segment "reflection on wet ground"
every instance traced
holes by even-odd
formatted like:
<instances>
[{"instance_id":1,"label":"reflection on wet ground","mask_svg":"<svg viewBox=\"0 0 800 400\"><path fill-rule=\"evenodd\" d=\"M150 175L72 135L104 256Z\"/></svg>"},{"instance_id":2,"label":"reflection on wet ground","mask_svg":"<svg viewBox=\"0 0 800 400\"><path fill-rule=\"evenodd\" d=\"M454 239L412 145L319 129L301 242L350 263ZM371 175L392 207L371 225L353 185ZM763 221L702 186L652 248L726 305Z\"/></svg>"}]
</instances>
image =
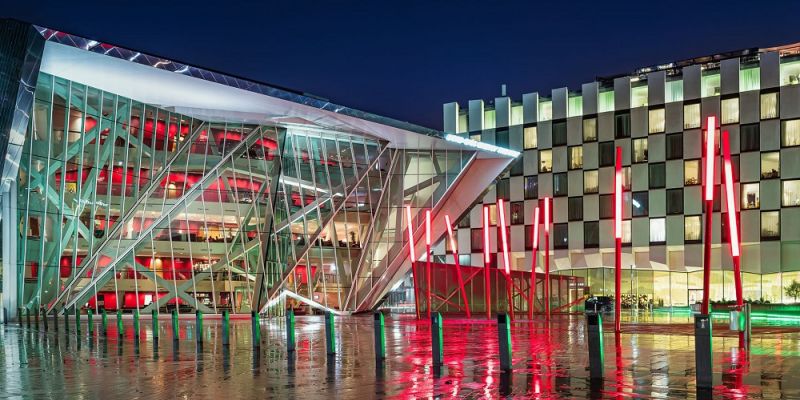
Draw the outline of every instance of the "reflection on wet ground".
<instances>
[{"instance_id":1,"label":"reflection on wet ground","mask_svg":"<svg viewBox=\"0 0 800 400\"><path fill-rule=\"evenodd\" d=\"M259 350L253 351L249 320L232 321L230 347L222 346L220 320L204 320L203 346L197 345L193 320L181 320L181 340L175 346L168 320L161 320L158 343L154 342L151 321L142 319L141 341L134 341L131 320L125 320L125 336L119 340L113 316L109 318L108 339L97 333L89 338L84 325L82 336L64 332L62 319L59 332L38 330L8 324L0 333L0 362L4 367L0 380L3 398L179 398L383 398L457 397L624 398L697 398L694 374L694 342L687 324L689 316L667 321L658 316L639 321L619 337L607 332L605 336L605 378L600 386L589 385L585 326L583 316L554 316L549 331L542 319L512 324L514 372L510 375L499 373L496 324L484 321L446 320L444 326L445 369L436 372L431 366L429 324L404 317L386 318L387 361L378 369L374 360L372 315L336 318L337 355L326 356L322 316L296 317L297 352L291 356L286 353L283 318L262 320L262 343ZM800 358L800 333L787 331L776 333L755 333L750 352L739 349L738 337L720 335L713 340L715 379L714 398L800 398L800 380L796 379ZM655 322L660 329L639 329Z\"/></svg>"}]
</instances>

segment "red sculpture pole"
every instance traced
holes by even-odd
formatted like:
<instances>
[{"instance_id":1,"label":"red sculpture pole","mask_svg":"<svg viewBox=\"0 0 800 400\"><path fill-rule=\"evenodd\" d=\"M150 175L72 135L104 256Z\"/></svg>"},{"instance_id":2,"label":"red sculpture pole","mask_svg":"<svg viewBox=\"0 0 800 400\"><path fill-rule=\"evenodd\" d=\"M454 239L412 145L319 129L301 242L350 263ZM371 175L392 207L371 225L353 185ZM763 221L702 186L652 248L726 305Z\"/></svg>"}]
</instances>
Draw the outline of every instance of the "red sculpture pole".
<instances>
[{"instance_id":1,"label":"red sculpture pole","mask_svg":"<svg viewBox=\"0 0 800 400\"><path fill-rule=\"evenodd\" d=\"M534 310L536 287L536 269L538 254L539 219L539 208L537 204L534 210L533 220L532 257L532 261L530 278L529 301L528 317L532 320Z\"/></svg>"},{"instance_id":2,"label":"red sculpture pole","mask_svg":"<svg viewBox=\"0 0 800 400\"><path fill-rule=\"evenodd\" d=\"M466 312L467 318L470 319L471 317L471 312L466 294L461 270L458 252L457 243L455 239L450 218L449 215L445 215L445 220L447 227L451 250L454 257L454 261L457 273L457 277L459 284Z\"/></svg>"},{"instance_id":3,"label":"red sculpture pole","mask_svg":"<svg viewBox=\"0 0 800 400\"><path fill-rule=\"evenodd\" d=\"M622 209L623 181L622 170L622 148L618 146L616 150L615 175L614 184L614 214L615 222L614 226L615 246L615 332L618 333L621 331L621 249L622 235L622 222L623 214Z\"/></svg>"},{"instance_id":4,"label":"red sculpture pole","mask_svg":"<svg viewBox=\"0 0 800 400\"><path fill-rule=\"evenodd\" d=\"M544 249L545 253L545 281L544 285L545 307L545 313L546 321L550 321L550 273L549 238L551 214L550 205L550 198L546 197L544 199L544 223L545 233L544 237L545 243Z\"/></svg>"},{"instance_id":5,"label":"red sculpture pole","mask_svg":"<svg viewBox=\"0 0 800 400\"><path fill-rule=\"evenodd\" d=\"M714 147L715 143L716 121L715 116L709 116L707 122L707 130L705 146L705 153L706 165L704 182L705 180L705 212L706 214L704 232L704 256L703 297L701 308L701 314L709 314L709 301L711 266L711 253L713 210L714 175L715 159L715 151Z\"/></svg>"},{"instance_id":6,"label":"red sculpture pole","mask_svg":"<svg viewBox=\"0 0 800 400\"><path fill-rule=\"evenodd\" d=\"M743 297L742 280L740 266L740 242L738 234L738 230L736 204L734 196L734 181L732 173L729 139L728 131L722 132L721 141L723 156L723 168L724 176L727 212L731 254L733 262L736 297L737 306L741 309L743 305Z\"/></svg>"},{"instance_id":7,"label":"red sculpture pole","mask_svg":"<svg viewBox=\"0 0 800 400\"><path fill-rule=\"evenodd\" d=\"M497 209L499 214L500 230L500 236L502 245L504 273L506 280L508 312L511 320L514 320L513 299L513 281L510 274L510 258L508 250L508 240L506 228L506 222L504 205L504 201L502 198L497 200Z\"/></svg>"},{"instance_id":8,"label":"red sculpture pole","mask_svg":"<svg viewBox=\"0 0 800 400\"><path fill-rule=\"evenodd\" d=\"M430 210L426 210L425 215L425 225L426 247L426 275L427 297L427 318L430 320L432 306L431 283L432 278L431 265L431 214Z\"/></svg>"},{"instance_id":9,"label":"red sculpture pole","mask_svg":"<svg viewBox=\"0 0 800 400\"><path fill-rule=\"evenodd\" d=\"M490 259L489 236L489 210L488 206L484 205L483 210L483 221L484 249L484 269L485 291L485 302L487 319L491 319L491 291L490 272L489 270L491 257Z\"/></svg>"},{"instance_id":10,"label":"red sculpture pole","mask_svg":"<svg viewBox=\"0 0 800 400\"><path fill-rule=\"evenodd\" d=\"M412 222L410 205L406 205L406 212L407 228L409 247L409 253L412 270L412 279L414 290L414 294L416 317L419 321L420 317L419 302L418 274L416 268L416 257L413 236Z\"/></svg>"}]
</instances>

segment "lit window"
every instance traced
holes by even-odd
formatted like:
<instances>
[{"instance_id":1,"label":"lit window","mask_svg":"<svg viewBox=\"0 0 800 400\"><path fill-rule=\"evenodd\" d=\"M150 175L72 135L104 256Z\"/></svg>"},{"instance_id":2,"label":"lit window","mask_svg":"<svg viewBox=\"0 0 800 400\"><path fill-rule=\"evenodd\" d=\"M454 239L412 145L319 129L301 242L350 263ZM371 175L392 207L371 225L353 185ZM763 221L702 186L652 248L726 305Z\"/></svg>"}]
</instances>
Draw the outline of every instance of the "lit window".
<instances>
[{"instance_id":1,"label":"lit window","mask_svg":"<svg viewBox=\"0 0 800 400\"><path fill-rule=\"evenodd\" d=\"M590 171L584 171L584 193L587 194L594 193L598 193L599 187L598 170L594 170Z\"/></svg>"},{"instance_id":2,"label":"lit window","mask_svg":"<svg viewBox=\"0 0 800 400\"><path fill-rule=\"evenodd\" d=\"M665 218L654 218L650 220L650 243L662 243L666 242Z\"/></svg>"},{"instance_id":3,"label":"lit window","mask_svg":"<svg viewBox=\"0 0 800 400\"><path fill-rule=\"evenodd\" d=\"M636 192L632 193L632 216L636 217L643 216L647 216L649 211L649 194L646 190L642 192Z\"/></svg>"},{"instance_id":4,"label":"lit window","mask_svg":"<svg viewBox=\"0 0 800 400\"><path fill-rule=\"evenodd\" d=\"M785 57L781 60L780 69L781 81L781 85L794 85L800 83L800 60L796 57Z\"/></svg>"},{"instance_id":5,"label":"lit window","mask_svg":"<svg viewBox=\"0 0 800 400\"><path fill-rule=\"evenodd\" d=\"M584 142L592 142L597 140L597 118L589 118L583 120L583 136Z\"/></svg>"},{"instance_id":6,"label":"lit window","mask_svg":"<svg viewBox=\"0 0 800 400\"><path fill-rule=\"evenodd\" d=\"M581 169L583 165L583 148L580 146L569 147L569 169L573 170L576 169Z\"/></svg>"},{"instance_id":7,"label":"lit window","mask_svg":"<svg viewBox=\"0 0 800 400\"><path fill-rule=\"evenodd\" d=\"M511 125L519 125L523 124L523 107L522 105L518 105L516 106L512 106L511 113Z\"/></svg>"},{"instance_id":8,"label":"lit window","mask_svg":"<svg viewBox=\"0 0 800 400\"><path fill-rule=\"evenodd\" d=\"M470 234L471 232L471 252L482 252L484 243L483 230L482 228L472 228Z\"/></svg>"},{"instance_id":9,"label":"lit window","mask_svg":"<svg viewBox=\"0 0 800 400\"><path fill-rule=\"evenodd\" d=\"M479 134L475 135L471 135L470 138L472 140L479 142L481 142L481 135Z\"/></svg>"},{"instance_id":10,"label":"lit window","mask_svg":"<svg viewBox=\"0 0 800 400\"><path fill-rule=\"evenodd\" d=\"M623 190L629 191L631 188L631 168L632 167L628 166L622 168L623 180Z\"/></svg>"},{"instance_id":11,"label":"lit window","mask_svg":"<svg viewBox=\"0 0 800 400\"><path fill-rule=\"evenodd\" d=\"M701 240L701 220L700 216L686 216L684 226L684 240L687 242L697 242Z\"/></svg>"},{"instance_id":12,"label":"lit window","mask_svg":"<svg viewBox=\"0 0 800 400\"><path fill-rule=\"evenodd\" d=\"M782 122L782 146L787 147L796 146L800 145L800 119L793 120L787 120Z\"/></svg>"},{"instance_id":13,"label":"lit window","mask_svg":"<svg viewBox=\"0 0 800 400\"><path fill-rule=\"evenodd\" d=\"M548 100L542 100L539 104L539 108L538 121L547 121L552 119L552 101Z\"/></svg>"},{"instance_id":14,"label":"lit window","mask_svg":"<svg viewBox=\"0 0 800 400\"><path fill-rule=\"evenodd\" d=\"M495 110L485 110L484 113L483 129L493 129L496 127L496 123L495 116L496 115Z\"/></svg>"},{"instance_id":15,"label":"lit window","mask_svg":"<svg viewBox=\"0 0 800 400\"><path fill-rule=\"evenodd\" d=\"M460 114L458 118L458 122L457 133L463 133L468 131L468 117L466 113L462 114Z\"/></svg>"},{"instance_id":16,"label":"lit window","mask_svg":"<svg viewBox=\"0 0 800 400\"><path fill-rule=\"evenodd\" d=\"M582 108L582 95L577 95L575 96L570 96L568 100L568 117L581 116L583 111Z\"/></svg>"},{"instance_id":17,"label":"lit window","mask_svg":"<svg viewBox=\"0 0 800 400\"><path fill-rule=\"evenodd\" d=\"M778 117L778 92L772 92L770 93L765 93L761 94L760 99L760 119L770 119Z\"/></svg>"},{"instance_id":18,"label":"lit window","mask_svg":"<svg viewBox=\"0 0 800 400\"><path fill-rule=\"evenodd\" d=\"M635 83L638 85L631 88L631 108L635 108L640 107L647 106L648 98L648 89L646 81L640 81Z\"/></svg>"},{"instance_id":19,"label":"lit window","mask_svg":"<svg viewBox=\"0 0 800 400\"><path fill-rule=\"evenodd\" d=\"M780 152L770 152L768 153L761 153L761 179L771 179L780 177Z\"/></svg>"},{"instance_id":20,"label":"lit window","mask_svg":"<svg viewBox=\"0 0 800 400\"><path fill-rule=\"evenodd\" d=\"M672 102L679 102L683 101L683 84L682 79L675 79L671 80L667 80L665 87L665 98L667 103Z\"/></svg>"},{"instance_id":21,"label":"lit window","mask_svg":"<svg viewBox=\"0 0 800 400\"><path fill-rule=\"evenodd\" d=\"M540 157L539 164L540 162L539 168L539 172L545 173L546 172L552 172L552 150L541 150L539 153L539 159Z\"/></svg>"},{"instance_id":22,"label":"lit window","mask_svg":"<svg viewBox=\"0 0 800 400\"><path fill-rule=\"evenodd\" d=\"M765 211L761 213L761 239L775 239L780 238L780 211Z\"/></svg>"},{"instance_id":23,"label":"lit window","mask_svg":"<svg viewBox=\"0 0 800 400\"><path fill-rule=\"evenodd\" d=\"M488 204L489 211L489 215L490 225L497 225L497 205L495 204L490 204L489 206Z\"/></svg>"},{"instance_id":24,"label":"lit window","mask_svg":"<svg viewBox=\"0 0 800 400\"><path fill-rule=\"evenodd\" d=\"M737 96L733 98L723 99L721 103L721 123L726 124L739 123L739 100Z\"/></svg>"},{"instance_id":25,"label":"lit window","mask_svg":"<svg viewBox=\"0 0 800 400\"><path fill-rule=\"evenodd\" d=\"M524 202L515 202L511 203L510 208L510 220L512 225L518 225L524 223Z\"/></svg>"},{"instance_id":26,"label":"lit window","mask_svg":"<svg viewBox=\"0 0 800 400\"><path fill-rule=\"evenodd\" d=\"M795 206L800 206L800 180L792 180L788 181L782 181L782 205L786 207Z\"/></svg>"},{"instance_id":27,"label":"lit window","mask_svg":"<svg viewBox=\"0 0 800 400\"><path fill-rule=\"evenodd\" d=\"M648 142L646 138L641 139L633 139L633 147L634 151L633 160L634 163L638 163L647 162L648 158L648 149L647 151Z\"/></svg>"},{"instance_id":28,"label":"lit window","mask_svg":"<svg viewBox=\"0 0 800 400\"><path fill-rule=\"evenodd\" d=\"M760 69L757 63L750 65L742 65L739 75L739 88L740 92L760 89Z\"/></svg>"},{"instance_id":29,"label":"lit window","mask_svg":"<svg viewBox=\"0 0 800 400\"><path fill-rule=\"evenodd\" d=\"M700 103L695 103L693 104L688 104L684 105L684 129L689 129L698 128L701 126L700 115Z\"/></svg>"},{"instance_id":30,"label":"lit window","mask_svg":"<svg viewBox=\"0 0 800 400\"><path fill-rule=\"evenodd\" d=\"M710 71L704 71L701 78L701 97L707 97L716 96L720 95L720 75L719 70L712 70Z\"/></svg>"},{"instance_id":31,"label":"lit window","mask_svg":"<svg viewBox=\"0 0 800 400\"><path fill-rule=\"evenodd\" d=\"M623 220L622 223L622 243L625 243L630 244L631 242L631 220Z\"/></svg>"},{"instance_id":32,"label":"lit window","mask_svg":"<svg viewBox=\"0 0 800 400\"><path fill-rule=\"evenodd\" d=\"M531 126L523 128L523 141L524 149L535 149L537 146L537 126Z\"/></svg>"},{"instance_id":33,"label":"lit window","mask_svg":"<svg viewBox=\"0 0 800 400\"><path fill-rule=\"evenodd\" d=\"M660 133L665 131L665 109L663 108L649 110L649 125L648 132L652 134L653 133Z\"/></svg>"},{"instance_id":34,"label":"lit window","mask_svg":"<svg viewBox=\"0 0 800 400\"><path fill-rule=\"evenodd\" d=\"M700 160L686 160L684 163L684 185L696 185L700 184Z\"/></svg>"},{"instance_id":35,"label":"lit window","mask_svg":"<svg viewBox=\"0 0 800 400\"><path fill-rule=\"evenodd\" d=\"M613 89L601 89L598 94L598 111L602 113L603 112L614 111L615 107L614 100L614 93Z\"/></svg>"},{"instance_id":36,"label":"lit window","mask_svg":"<svg viewBox=\"0 0 800 400\"><path fill-rule=\"evenodd\" d=\"M750 183L746 184L741 184L741 209L754 209L760 207L759 183Z\"/></svg>"}]
</instances>

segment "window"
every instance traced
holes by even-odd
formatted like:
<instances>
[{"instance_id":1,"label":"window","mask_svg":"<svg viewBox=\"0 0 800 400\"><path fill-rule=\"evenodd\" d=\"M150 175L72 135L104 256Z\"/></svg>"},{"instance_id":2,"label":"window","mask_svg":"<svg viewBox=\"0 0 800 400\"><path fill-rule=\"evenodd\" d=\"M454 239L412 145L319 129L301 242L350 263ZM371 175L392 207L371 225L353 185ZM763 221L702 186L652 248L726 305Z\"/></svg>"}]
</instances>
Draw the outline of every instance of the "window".
<instances>
[{"instance_id":1,"label":"window","mask_svg":"<svg viewBox=\"0 0 800 400\"><path fill-rule=\"evenodd\" d=\"M649 120L648 133L652 134L655 133L660 133L665 131L665 108L658 108L649 110Z\"/></svg>"},{"instance_id":2,"label":"window","mask_svg":"<svg viewBox=\"0 0 800 400\"><path fill-rule=\"evenodd\" d=\"M525 231L525 250L532 250L533 248L533 225L527 225L524 227Z\"/></svg>"},{"instance_id":3,"label":"window","mask_svg":"<svg viewBox=\"0 0 800 400\"><path fill-rule=\"evenodd\" d=\"M782 206L787 207L800 206L800 180L789 180L782 182Z\"/></svg>"},{"instance_id":4,"label":"window","mask_svg":"<svg viewBox=\"0 0 800 400\"><path fill-rule=\"evenodd\" d=\"M511 225L518 225L524 223L524 202L515 202L511 203L510 208L510 220Z\"/></svg>"},{"instance_id":5,"label":"window","mask_svg":"<svg viewBox=\"0 0 800 400\"><path fill-rule=\"evenodd\" d=\"M568 103L568 117L581 116L583 112L582 107L582 97L579 93L578 95L573 95L569 96Z\"/></svg>"},{"instance_id":6,"label":"window","mask_svg":"<svg viewBox=\"0 0 800 400\"><path fill-rule=\"evenodd\" d=\"M457 133L464 133L468 131L468 123L467 114L465 113L461 113L458 118L458 122Z\"/></svg>"},{"instance_id":7,"label":"window","mask_svg":"<svg viewBox=\"0 0 800 400\"><path fill-rule=\"evenodd\" d=\"M501 179L497 182L496 187L496 195L498 199L503 199L508 200L510 195L510 183L508 178L504 179Z\"/></svg>"},{"instance_id":8,"label":"window","mask_svg":"<svg viewBox=\"0 0 800 400\"><path fill-rule=\"evenodd\" d=\"M599 248L599 221L593 221L591 222L584 222L584 248Z\"/></svg>"},{"instance_id":9,"label":"window","mask_svg":"<svg viewBox=\"0 0 800 400\"><path fill-rule=\"evenodd\" d=\"M686 216L684 220L684 241L688 243L701 241L701 230L702 232L701 217L699 216Z\"/></svg>"},{"instance_id":10,"label":"window","mask_svg":"<svg viewBox=\"0 0 800 400\"><path fill-rule=\"evenodd\" d=\"M474 228L470 230L471 236L471 252L483 252L483 228Z\"/></svg>"},{"instance_id":11,"label":"window","mask_svg":"<svg viewBox=\"0 0 800 400\"><path fill-rule=\"evenodd\" d=\"M553 175L553 196L566 196L568 193L567 177L567 173L557 173Z\"/></svg>"},{"instance_id":12,"label":"window","mask_svg":"<svg viewBox=\"0 0 800 400\"><path fill-rule=\"evenodd\" d=\"M730 124L739 122L739 97L734 97L721 100L721 124Z\"/></svg>"},{"instance_id":13,"label":"window","mask_svg":"<svg viewBox=\"0 0 800 400\"><path fill-rule=\"evenodd\" d=\"M741 125L740 130L740 152L752 151L756 151L760 149L760 140L759 123L749 124Z\"/></svg>"},{"instance_id":14,"label":"window","mask_svg":"<svg viewBox=\"0 0 800 400\"><path fill-rule=\"evenodd\" d=\"M481 142L482 140L480 139L482 139L480 134L475 134L477 135L470 135L470 139L473 140L477 142Z\"/></svg>"},{"instance_id":15,"label":"window","mask_svg":"<svg viewBox=\"0 0 800 400\"><path fill-rule=\"evenodd\" d=\"M665 163L657 163L649 165L649 186L651 189L660 188L664 188L666 184L665 173Z\"/></svg>"},{"instance_id":16,"label":"window","mask_svg":"<svg viewBox=\"0 0 800 400\"><path fill-rule=\"evenodd\" d=\"M630 137L631 126L630 113L625 112L615 115L615 138L625 138Z\"/></svg>"},{"instance_id":17,"label":"window","mask_svg":"<svg viewBox=\"0 0 800 400\"><path fill-rule=\"evenodd\" d=\"M537 126L530 126L523 129L523 148L527 150L528 149L535 149L537 146Z\"/></svg>"},{"instance_id":18,"label":"window","mask_svg":"<svg viewBox=\"0 0 800 400\"><path fill-rule=\"evenodd\" d=\"M622 223L622 240L621 240L623 244L630 244L631 242L631 220L623 220Z\"/></svg>"},{"instance_id":19,"label":"window","mask_svg":"<svg viewBox=\"0 0 800 400\"><path fill-rule=\"evenodd\" d=\"M575 146L569 148L569 170L580 169L583 167L583 150L582 146Z\"/></svg>"},{"instance_id":20,"label":"window","mask_svg":"<svg viewBox=\"0 0 800 400\"><path fill-rule=\"evenodd\" d=\"M682 132L677 134L671 134L666 136L666 159L670 160L683 158L683 136Z\"/></svg>"},{"instance_id":21,"label":"window","mask_svg":"<svg viewBox=\"0 0 800 400\"><path fill-rule=\"evenodd\" d=\"M634 151L633 156L633 162L638 163L647 162L648 158L648 152L647 148L648 146L648 142L646 138L639 139L633 139L633 147Z\"/></svg>"},{"instance_id":22,"label":"window","mask_svg":"<svg viewBox=\"0 0 800 400\"><path fill-rule=\"evenodd\" d=\"M489 222L491 226L497 225L497 205L495 204L487 204L486 206L488 207L489 211ZM483 223L481 220L481 224Z\"/></svg>"},{"instance_id":23,"label":"window","mask_svg":"<svg viewBox=\"0 0 800 400\"><path fill-rule=\"evenodd\" d=\"M787 147L796 146L800 145L800 119L793 120L782 121L782 139L781 137L782 146Z\"/></svg>"},{"instance_id":24,"label":"window","mask_svg":"<svg viewBox=\"0 0 800 400\"><path fill-rule=\"evenodd\" d=\"M584 142L593 142L597 140L597 118L588 118L583 120L583 138Z\"/></svg>"},{"instance_id":25,"label":"window","mask_svg":"<svg viewBox=\"0 0 800 400\"><path fill-rule=\"evenodd\" d=\"M552 125L552 143L553 147L567 144L567 127L565 121L558 122L554 122Z\"/></svg>"},{"instance_id":26,"label":"window","mask_svg":"<svg viewBox=\"0 0 800 400\"><path fill-rule=\"evenodd\" d=\"M599 219L609 219L614 218L614 201L613 194L605 194L599 196L599 205L598 203L599 211Z\"/></svg>"},{"instance_id":27,"label":"window","mask_svg":"<svg viewBox=\"0 0 800 400\"><path fill-rule=\"evenodd\" d=\"M599 167L614 166L615 164L615 151L614 142L603 142L599 144Z\"/></svg>"},{"instance_id":28,"label":"window","mask_svg":"<svg viewBox=\"0 0 800 400\"><path fill-rule=\"evenodd\" d=\"M554 241L553 245L554 249L568 249L568 223L559 223L553 225L553 231Z\"/></svg>"},{"instance_id":29,"label":"window","mask_svg":"<svg viewBox=\"0 0 800 400\"><path fill-rule=\"evenodd\" d=\"M780 65L781 85L792 85L800 83L800 60L796 57L782 57Z\"/></svg>"},{"instance_id":30,"label":"window","mask_svg":"<svg viewBox=\"0 0 800 400\"><path fill-rule=\"evenodd\" d=\"M540 99L539 106L538 121L548 121L552 119L552 101L545 99Z\"/></svg>"},{"instance_id":31,"label":"window","mask_svg":"<svg viewBox=\"0 0 800 400\"><path fill-rule=\"evenodd\" d=\"M521 105L514 105L516 106L512 106L511 113L511 124L509 124L513 126L515 125L519 125L523 124L523 106Z\"/></svg>"},{"instance_id":32,"label":"window","mask_svg":"<svg viewBox=\"0 0 800 400\"><path fill-rule=\"evenodd\" d=\"M707 97L716 96L720 95L720 74L718 69L703 71L701 78L701 97Z\"/></svg>"},{"instance_id":33,"label":"window","mask_svg":"<svg viewBox=\"0 0 800 400\"><path fill-rule=\"evenodd\" d=\"M598 111L602 113L603 112L614 111L615 108L614 93L613 89L609 88L600 88L598 95Z\"/></svg>"},{"instance_id":34,"label":"window","mask_svg":"<svg viewBox=\"0 0 800 400\"><path fill-rule=\"evenodd\" d=\"M684 208L683 189L679 188L677 189L668 189L666 192L666 200L667 214L671 215L682 214Z\"/></svg>"},{"instance_id":35,"label":"window","mask_svg":"<svg viewBox=\"0 0 800 400\"><path fill-rule=\"evenodd\" d=\"M599 187L599 179L597 170L592 170L590 171L584 171L584 194L598 193Z\"/></svg>"},{"instance_id":36,"label":"window","mask_svg":"<svg viewBox=\"0 0 800 400\"><path fill-rule=\"evenodd\" d=\"M583 197L570 197L568 200L568 221L579 221L583 219Z\"/></svg>"},{"instance_id":37,"label":"window","mask_svg":"<svg viewBox=\"0 0 800 400\"><path fill-rule=\"evenodd\" d=\"M524 195L525 199L538 199L538 176L526 176L525 178Z\"/></svg>"},{"instance_id":38,"label":"window","mask_svg":"<svg viewBox=\"0 0 800 400\"><path fill-rule=\"evenodd\" d=\"M632 193L632 216L637 217L643 216L647 216L649 211L649 193L645 191L640 192L636 192Z\"/></svg>"},{"instance_id":39,"label":"window","mask_svg":"<svg viewBox=\"0 0 800 400\"><path fill-rule=\"evenodd\" d=\"M485 110L484 113L483 129L493 129L496 127L495 110L491 109L493 110Z\"/></svg>"},{"instance_id":40,"label":"window","mask_svg":"<svg viewBox=\"0 0 800 400\"><path fill-rule=\"evenodd\" d=\"M670 79L668 76L665 86L665 99L667 103L674 102L679 102L683 101L683 84L682 79Z\"/></svg>"},{"instance_id":41,"label":"window","mask_svg":"<svg viewBox=\"0 0 800 400\"><path fill-rule=\"evenodd\" d=\"M746 65L742 65L739 74L739 87L741 92L760 89L760 69L757 63Z\"/></svg>"},{"instance_id":42,"label":"window","mask_svg":"<svg viewBox=\"0 0 800 400\"><path fill-rule=\"evenodd\" d=\"M701 124L700 109L700 105L701 104L697 103L692 104L684 104L684 129L689 129L700 128Z\"/></svg>"},{"instance_id":43,"label":"window","mask_svg":"<svg viewBox=\"0 0 800 400\"><path fill-rule=\"evenodd\" d=\"M552 150L540 150L539 155L540 162L539 169L540 173L552 172Z\"/></svg>"},{"instance_id":44,"label":"window","mask_svg":"<svg viewBox=\"0 0 800 400\"><path fill-rule=\"evenodd\" d=\"M622 168L623 180L623 190L625 190L629 191L631 188L631 168L632 167L628 166Z\"/></svg>"},{"instance_id":45,"label":"window","mask_svg":"<svg viewBox=\"0 0 800 400\"><path fill-rule=\"evenodd\" d=\"M469 213L466 213L458 222L458 227L461 228L470 228L470 218Z\"/></svg>"},{"instance_id":46,"label":"window","mask_svg":"<svg viewBox=\"0 0 800 400\"><path fill-rule=\"evenodd\" d=\"M666 243L666 235L665 218L654 218L650 220L650 243Z\"/></svg>"},{"instance_id":47,"label":"window","mask_svg":"<svg viewBox=\"0 0 800 400\"><path fill-rule=\"evenodd\" d=\"M646 81L641 80L634 83L631 88L631 108L635 108L640 107L647 106L648 98L648 89Z\"/></svg>"},{"instance_id":48,"label":"window","mask_svg":"<svg viewBox=\"0 0 800 400\"><path fill-rule=\"evenodd\" d=\"M700 160L686 160L684 163L684 185L700 185Z\"/></svg>"},{"instance_id":49,"label":"window","mask_svg":"<svg viewBox=\"0 0 800 400\"><path fill-rule=\"evenodd\" d=\"M516 161L512 162L511 168L509 172L511 176L520 176L524 174L524 161L523 157L519 157Z\"/></svg>"},{"instance_id":50,"label":"window","mask_svg":"<svg viewBox=\"0 0 800 400\"><path fill-rule=\"evenodd\" d=\"M780 152L769 152L767 153L761 153L761 179L771 179L780 177Z\"/></svg>"},{"instance_id":51,"label":"window","mask_svg":"<svg viewBox=\"0 0 800 400\"><path fill-rule=\"evenodd\" d=\"M495 135L495 145L499 147L509 148L509 132L507 128L503 128L501 129L497 129Z\"/></svg>"},{"instance_id":52,"label":"window","mask_svg":"<svg viewBox=\"0 0 800 400\"><path fill-rule=\"evenodd\" d=\"M773 240L780 238L780 211L762 211L761 214L761 239Z\"/></svg>"},{"instance_id":53,"label":"window","mask_svg":"<svg viewBox=\"0 0 800 400\"><path fill-rule=\"evenodd\" d=\"M760 95L760 119L772 119L778 117L778 92L771 92L769 93L764 93Z\"/></svg>"}]
</instances>

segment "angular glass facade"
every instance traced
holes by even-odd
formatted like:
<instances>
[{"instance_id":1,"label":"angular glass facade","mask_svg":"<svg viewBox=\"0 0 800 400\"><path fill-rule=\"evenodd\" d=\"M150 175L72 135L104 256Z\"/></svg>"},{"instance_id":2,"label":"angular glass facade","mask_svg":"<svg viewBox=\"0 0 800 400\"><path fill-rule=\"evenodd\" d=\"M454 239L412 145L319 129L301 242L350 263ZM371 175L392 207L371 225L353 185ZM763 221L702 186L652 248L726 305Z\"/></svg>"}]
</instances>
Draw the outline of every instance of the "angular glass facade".
<instances>
[{"instance_id":1,"label":"angular glass facade","mask_svg":"<svg viewBox=\"0 0 800 400\"><path fill-rule=\"evenodd\" d=\"M18 291L13 302L4 296L4 305L60 312L75 309L188 311L241 313L277 311L289 307L325 309L344 313L375 308L392 287L405 281L409 271L406 205L412 208L412 223L420 227L422 210L431 209L442 220L445 212L460 215L512 160L508 155L449 141L436 132L339 106L330 111L331 104L254 83L243 89L245 81L191 67L192 76L184 76L182 69L160 70L167 61L142 55L148 66L125 50L39 27L39 32L47 39L17 173L4 201L12 196L17 205L9 214L17 224L4 217L3 241L13 243L15 255L3 258L5 280L11 275ZM156 92L140 90L154 80L161 80ZM250 96L252 103L226 101Z\"/></svg>"}]
</instances>

